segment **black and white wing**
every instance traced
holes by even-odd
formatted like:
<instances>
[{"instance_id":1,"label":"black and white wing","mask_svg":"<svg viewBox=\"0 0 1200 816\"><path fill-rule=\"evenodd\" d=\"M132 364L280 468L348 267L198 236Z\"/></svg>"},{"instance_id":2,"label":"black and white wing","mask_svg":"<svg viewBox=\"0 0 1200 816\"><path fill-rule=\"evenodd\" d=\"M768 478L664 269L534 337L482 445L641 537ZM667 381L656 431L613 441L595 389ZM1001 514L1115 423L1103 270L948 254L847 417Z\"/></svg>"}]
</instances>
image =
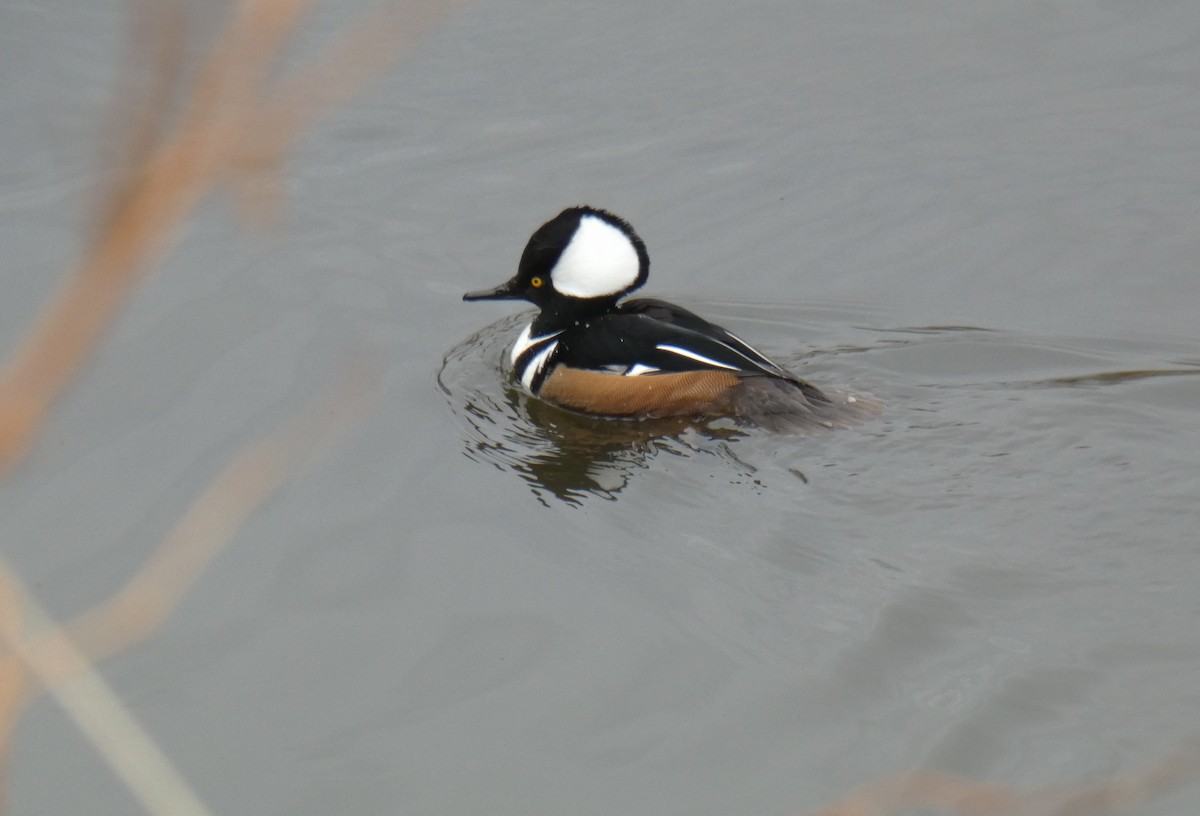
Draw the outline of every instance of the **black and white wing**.
<instances>
[{"instance_id":1,"label":"black and white wing","mask_svg":"<svg viewBox=\"0 0 1200 816\"><path fill-rule=\"evenodd\" d=\"M640 308L610 314L591 320L577 332L569 330L562 335L556 356L559 362L578 368L617 371L632 375L714 369L746 374L760 374L793 381L793 376L734 335L681 308L655 301L634 301Z\"/></svg>"},{"instance_id":2,"label":"black and white wing","mask_svg":"<svg viewBox=\"0 0 1200 816\"><path fill-rule=\"evenodd\" d=\"M772 361L741 338L724 328L710 322L690 311L674 304L656 299L641 298L625 302L620 308L622 314L643 315L661 324L680 330L675 348L693 351L718 363L717 367L731 367L741 370L755 371L787 379L795 379L793 375ZM671 345L669 336L665 345ZM673 353L679 355L679 351L672 349ZM697 340L697 335L705 340Z\"/></svg>"}]
</instances>

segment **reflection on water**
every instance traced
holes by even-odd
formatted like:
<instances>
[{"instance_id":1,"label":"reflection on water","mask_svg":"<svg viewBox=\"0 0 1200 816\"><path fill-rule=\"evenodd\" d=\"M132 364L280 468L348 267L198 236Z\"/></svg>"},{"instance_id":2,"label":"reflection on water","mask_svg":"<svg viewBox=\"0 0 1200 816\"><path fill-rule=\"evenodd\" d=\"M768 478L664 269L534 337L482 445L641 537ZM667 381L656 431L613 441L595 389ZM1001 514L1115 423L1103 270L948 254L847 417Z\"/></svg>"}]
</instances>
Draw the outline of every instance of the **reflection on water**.
<instances>
[{"instance_id":1,"label":"reflection on water","mask_svg":"<svg viewBox=\"0 0 1200 816\"><path fill-rule=\"evenodd\" d=\"M737 463L731 449L719 443L744 434L735 427L685 418L631 421L587 417L563 411L508 386L504 390L511 406L515 406L520 415L543 433L542 443L514 465L514 470L528 480L537 494L539 487L564 500L575 504L584 492L612 498L624 488L637 470L645 468L650 460L659 455L709 454Z\"/></svg>"}]
</instances>

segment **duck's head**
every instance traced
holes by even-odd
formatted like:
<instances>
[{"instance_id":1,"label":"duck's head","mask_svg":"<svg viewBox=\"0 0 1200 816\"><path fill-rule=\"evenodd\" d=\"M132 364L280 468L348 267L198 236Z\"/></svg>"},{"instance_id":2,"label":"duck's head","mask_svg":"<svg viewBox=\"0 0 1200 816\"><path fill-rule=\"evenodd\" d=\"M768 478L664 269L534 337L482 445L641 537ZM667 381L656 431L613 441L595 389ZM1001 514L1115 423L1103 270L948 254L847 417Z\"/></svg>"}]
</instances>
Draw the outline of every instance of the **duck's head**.
<instances>
[{"instance_id":1,"label":"duck's head","mask_svg":"<svg viewBox=\"0 0 1200 816\"><path fill-rule=\"evenodd\" d=\"M525 299L544 309L551 308L608 304L643 285L648 277L649 259L643 242L627 222L612 213L586 206L568 208L536 230L529 240L522 255L516 275L510 280L492 289L467 293L463 299L467 301L513 299Z\"/></svg>"}]
</instances>

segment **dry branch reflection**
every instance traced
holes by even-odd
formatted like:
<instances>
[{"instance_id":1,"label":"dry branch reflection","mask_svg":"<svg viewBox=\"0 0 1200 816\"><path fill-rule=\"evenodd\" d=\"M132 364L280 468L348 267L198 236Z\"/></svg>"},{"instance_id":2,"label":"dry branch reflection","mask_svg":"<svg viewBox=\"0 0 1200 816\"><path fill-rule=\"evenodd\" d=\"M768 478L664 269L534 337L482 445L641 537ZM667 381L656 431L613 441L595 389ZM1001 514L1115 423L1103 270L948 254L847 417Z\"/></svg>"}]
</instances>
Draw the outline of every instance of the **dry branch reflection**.
<instances>
[{"instance_id":1,"label":"dry branch reflection","mask_svg":"<svg viewBox=\"0 0 1200 816\"><path fill-rule=\"evenodd\" d=\"M884 816L919 808L955 816L1099 816L1122 811L1165 792L1200 775L1200 747L1190 746L1176 751L1139 771L1120 773L1091 784L1057 785L1029 792L1021 792L1014 789L943 773L920 771L888 777L870 783L844 796L835 803L805 816Z\"/></svg>"}]
</instances>

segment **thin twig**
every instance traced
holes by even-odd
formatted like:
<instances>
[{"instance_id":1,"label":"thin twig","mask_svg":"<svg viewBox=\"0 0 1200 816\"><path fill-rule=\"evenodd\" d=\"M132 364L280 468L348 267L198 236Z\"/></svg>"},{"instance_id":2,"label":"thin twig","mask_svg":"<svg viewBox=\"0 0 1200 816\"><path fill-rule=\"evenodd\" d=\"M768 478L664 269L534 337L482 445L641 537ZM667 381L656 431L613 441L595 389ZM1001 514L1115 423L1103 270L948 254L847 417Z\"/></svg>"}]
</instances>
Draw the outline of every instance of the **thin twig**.
<instances>
[{"instance_id":1,"label":"thin twig","mask_svg":"<svg viewBox=\"0 0 1200 816\"><path fill-rule=\"evenodd\" d=\"M253 511L355 419L365 402L368 380L365 372L357 371L328 394L312 402L266 437L240 451L185 513L181 520L128 584L109 601L79 616L67 627L55 626L0 559L0 636L10 646L0 663L0 738L6 737L20 708L37 689L49 689L152 814L200 814L206 812L195 795L90 665L94 661L127 649L156 631L219 551L228 544ZM0 742L0 760L8 742Z\"/></svg>"},{"instance_id":2,"label":"thin twig","mask_svg":"<svg viewBox=\"0 0 1200 816\"><path fill-rule=\"evenodd\" d=\"M268 85L269 75L310 0L247 0L240 4L185 95L183 109L170 127L171 91L180 92L169 48L156 51L165 75L144 99L142 110L130 113L130 145L143 151L110 186L95 231L72 275L48 304L0 374L0 477L24 457L50 410L94 348L135 285L176 236L199 201L220 183L242 180L262 186L265 173L278 167L283 153L316 116L343 99L401 55L400 21L421 32L436 18L431 0L422 0L414 13L374 18L290 81L285 79L278 94ZM182 24L167 16L160 29L165 39L178 38ZM437 4L439 12L453 5Z\"/></svg>"},{"instance_id":3,"label":"thin twig","mask_svg":"<svg viewBox=\"0 0 1200 816\"><path fill-rule=\"evenodd\" d=\"M0 593L19 600L27 625L34 630L38 648L30 650L25 637L17 635L7 626L0 628L0 634L13 654L42 682L147 811L158 816L210 816L210 812L152 739L66 635L28 594L4 561L0 558ZM58 681L67 674L74 678L69 684Z\"/></svg>"}]
</instances>

